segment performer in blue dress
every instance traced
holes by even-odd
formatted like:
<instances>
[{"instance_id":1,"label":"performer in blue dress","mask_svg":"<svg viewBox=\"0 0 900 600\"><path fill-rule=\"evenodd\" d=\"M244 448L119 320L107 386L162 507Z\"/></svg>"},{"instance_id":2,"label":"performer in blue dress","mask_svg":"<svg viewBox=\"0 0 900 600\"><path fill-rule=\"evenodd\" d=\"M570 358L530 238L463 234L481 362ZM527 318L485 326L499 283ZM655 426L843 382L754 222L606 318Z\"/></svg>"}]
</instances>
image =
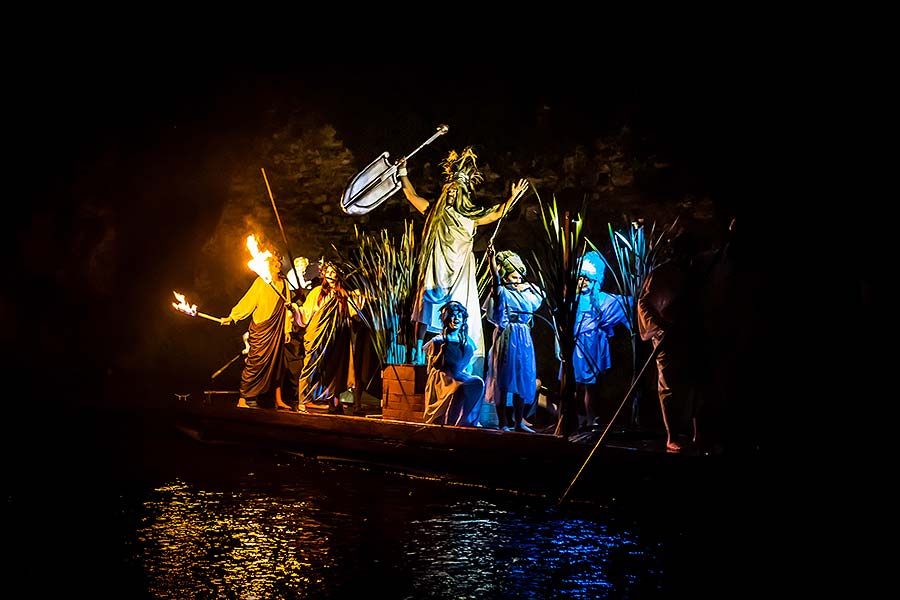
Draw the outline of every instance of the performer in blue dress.
<instances>
[{"instance_id":1,"label":"performer in blue dress","mask_svg":"<svg viewBox=\"0 0 900 600\"><path fill-rule=\"evenodd\" d=\"M523 421L525 405L533 403L537 388L535 351L531 331L533 323L533 313L539 309L543 301L543 295L536 285L523 281L527 270L520 257L514 252L506 250L496 253L492 244L487 247L492 275L492 290L484 305L487 319L495 326L492 345L489 351L485 401L496 406L499 428L508 431L512 428L517 431L534 432ZM513 409L512 422L507 418L507 407L510 402Z\"/></svg>"},{"instance_id":2,"label":"performer in blue dress","mask_svg":"<svg viewBox=\"0 0 900 600\"><path fill-rule=\"evenodd\" d=\"M478 419L484 394L484 379L466 371L474 355L476 346L468 334L468 312L463 304L457 301L451 301L441 306L440 315L443 331L424 344L423 351L427 361L427 377L425 387L425 422L450 425L474 427L479 425Z\"/></svg>"},{"instance_id":3,"label":"performer in blue dress","mask_svg":"<svg viewBox=\"0 0 900 600\"><path fill-rule=\"evenodd\" d=\"M584 425L591 426L595 420L593 401L593 397L601 376L611 368L609 338L613 336L615 326L621 324L629 328L629 322L624 308L630 304L631 299L620 295L610 294L602 291L606 265L599 253L592 251L584 255L578 280L578 304L575 325L575 348L572 358L577 391L584 396L585 420Z\"/></svg>"}]
</instances>

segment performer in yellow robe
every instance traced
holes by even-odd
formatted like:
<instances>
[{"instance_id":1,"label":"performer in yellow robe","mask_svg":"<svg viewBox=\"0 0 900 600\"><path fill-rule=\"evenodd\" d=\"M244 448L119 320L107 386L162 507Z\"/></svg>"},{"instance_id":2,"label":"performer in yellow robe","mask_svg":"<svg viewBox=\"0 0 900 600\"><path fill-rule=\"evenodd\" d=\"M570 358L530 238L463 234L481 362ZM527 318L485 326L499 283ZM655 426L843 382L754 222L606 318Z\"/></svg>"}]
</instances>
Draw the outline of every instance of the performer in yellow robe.
<instances>
[{"instance_id":1,"label":"performer in yellow robe","mask_svg":"<svg viewBox=\"0 0 900 600\"><path fill-rule=\"evenodd\" d=\"M289 342L293 324L285 299L290 294L288 283L280 274L280 257L270 257L268 263L272 284L258 276L244 295L232 309L228 316L222 319L222 325L228 325L252 316L248 342L250 347L241 376L239 407L248 408L247 399L255 400L273 390L275 394L275 406L280 409L291 408L282 400L282 386L286 373L285 344Z\"/></svg>"},{"instance_id":2,"label":"performer in yellow robe","mask_svg":"<svg viewBox=\"0 0 900 600\"><path fill-rule=\"evenodd\" d=\"M322 283L311 290L300 310L301 326L305 326L304 342L305 358L300 375L301 387L299 412L307 412L306 406L311 400L328 403L328 413L344 413L338 394L356 386L356 376L353 359L353 320L362 306L362 300L359 294L347 292L343 287L334 264L326 262L321 268Z\"/></svg>"}]
</instances>

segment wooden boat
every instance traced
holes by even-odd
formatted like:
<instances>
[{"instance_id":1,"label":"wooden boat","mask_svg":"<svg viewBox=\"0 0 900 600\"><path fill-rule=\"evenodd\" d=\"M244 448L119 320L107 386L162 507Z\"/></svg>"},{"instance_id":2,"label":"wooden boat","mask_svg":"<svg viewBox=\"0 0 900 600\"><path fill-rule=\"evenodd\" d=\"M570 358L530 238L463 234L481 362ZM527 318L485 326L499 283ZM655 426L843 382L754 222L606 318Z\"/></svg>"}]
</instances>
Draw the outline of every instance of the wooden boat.
<instances>
[{"instance_id":1,"label":"wooden boat","mask_svg":"<svg viewBox=\"0 0 900 600\"><path fill-rule=\"evenodd\" d=\"M611 428L600 445L596 445L602 429L569 438L544 432L528 433L486 428L444 426L388 417L390 411L378 406L370 407L367 416L335 415L316 410L307 414L263 408L236 408L237 392L207 391L201 399L184 398L178 402L178 429L202 442L247 444L323 459L358 462L448 480L552 497L591 498L621 496L624 491L639 493L649 484L656 486L683 479L699 463L712 464L715 457L700 457L695 453L670 454L665 452L664 439L657 433ZM384 402L390 403L390 385L386 385Z\"/></svg>"}]
</instances>

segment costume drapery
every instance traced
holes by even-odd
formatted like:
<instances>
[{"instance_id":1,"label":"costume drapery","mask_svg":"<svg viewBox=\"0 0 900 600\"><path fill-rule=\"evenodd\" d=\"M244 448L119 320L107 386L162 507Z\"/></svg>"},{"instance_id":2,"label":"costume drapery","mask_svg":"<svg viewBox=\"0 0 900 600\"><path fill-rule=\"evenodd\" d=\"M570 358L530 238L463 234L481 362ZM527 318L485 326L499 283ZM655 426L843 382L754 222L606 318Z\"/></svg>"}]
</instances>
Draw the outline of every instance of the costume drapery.
<instances>
[{"instance_id":1,"label":"costume drapery","mask_svg":"<svg viewBox=\"0 0 900 600\"><path fill-rule=\"evenodd\" d=\"M310 291L301 309L301 321L305 323L304 344L305 356L300 378L303 389L300 396L303 403L313 400L322 401L329 400L355 385L355 379L352 358L353 351L351 319L357 312L349 304L346 291L341 290L336 292L324 292L322 286L317 286Z\"/></svg>"},{"instance_id":2,"label":"costume drapery","mask_svg":"<svg viewBox=\"0 0 900 600\"><path fill-rule=\"evenodd\" d=\"M488 321L495 325L492 344L488 357L488 369L486 379L485 401L499 406L512 405L509 395L514 394L521 396L526 404L532 403L536 392L536 360L531 328L533 324L533 314L542 305L542 297L533 286L529 285L521 290L508 286L500 286L496 300L492 293L484 303Z\"/></svg>"},{"instance_id":3,"label":"costume drapery","mask_svg":"<svg viewBox=\"0 0 900 600\"><path fill-rule=\"evenodd\" d=\"M275 289L261 278L257 276L250 288L232 309L228 318L235 322L252 315L248 341L250 347L241 376L240 393L242 398L252 398L257 397L281 385L287 370L284 349L285 343L289 340L293 322L286 317L287 313L283 299ZM287 284L281 280L282 293L287 294Z\"/></svg>"},{"instance_id":4,"label":"costume drapery","mask_svg":"<svg viewBox=\"0 0 900 600\"><path fill-rule=\"evenodd\" d=\"M464 371L473 358L475 346L470 338L463 348L457 341L446 342L443 335L437 335L423 345L423 349L427 357L428 371L425 387L425 422L462 426L476 426L484 393L484 381L479 377Z\"/></svg>"},{"instance_id":5,"label":"costume drapery","mask_svg":"<svg viewBox=\"0 0 900 600\"><path fill-rule=\"evenodd\" d=\"M463 304L469 313L468 332L475 345L473 357L483 357L485 352L481 313L476 276L476 265L473 249L473 241L476 229L474 220L458 212L452 205L439 202L432 209L435 214L426 221L426 227L433 234L430 249L424 256L418 291L412 312L412 320L425 323L429 332L440 333L443 326L440 319L440 308L453 299Z\"/></svg>"},{"instance_id":6,"label":"costume drapery","mask_svg":"<svg viewBox=\"0 0 900 600\"><path fill-rule=\"evenodd\" d=\"M609 339L614 333L614 327L619 324L630 326L624 310L624 297L600 291L595 286L590 293L579 295L575 326L575 349L571 358L576 382L592 384L597 382L597 378L607 371L611 366Z\"/></svg>"}]
</instances>

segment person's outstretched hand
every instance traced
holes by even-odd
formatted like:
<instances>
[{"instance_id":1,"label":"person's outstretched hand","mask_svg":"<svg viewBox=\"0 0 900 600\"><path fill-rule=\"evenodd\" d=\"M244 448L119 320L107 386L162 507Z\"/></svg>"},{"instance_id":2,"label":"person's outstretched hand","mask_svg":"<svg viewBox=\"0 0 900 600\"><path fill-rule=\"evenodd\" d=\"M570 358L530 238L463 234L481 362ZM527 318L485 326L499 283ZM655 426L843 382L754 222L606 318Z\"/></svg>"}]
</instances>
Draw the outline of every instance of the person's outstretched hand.
<instances>
[{"instance_id":1,"label":"person's outstretched hand","mask_svg":"<svg viewBox=\"0 0 900 600\"><path fill-rule=\"evenodd\" d=\"M521 178L518 182L513 184L511 188L511 194L518 199L519 196L523 194L529 188L529 183L527 179Z\"/></svg>"}]
</instances>

